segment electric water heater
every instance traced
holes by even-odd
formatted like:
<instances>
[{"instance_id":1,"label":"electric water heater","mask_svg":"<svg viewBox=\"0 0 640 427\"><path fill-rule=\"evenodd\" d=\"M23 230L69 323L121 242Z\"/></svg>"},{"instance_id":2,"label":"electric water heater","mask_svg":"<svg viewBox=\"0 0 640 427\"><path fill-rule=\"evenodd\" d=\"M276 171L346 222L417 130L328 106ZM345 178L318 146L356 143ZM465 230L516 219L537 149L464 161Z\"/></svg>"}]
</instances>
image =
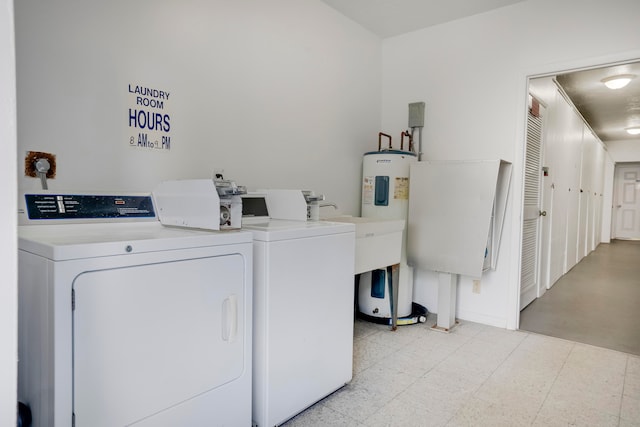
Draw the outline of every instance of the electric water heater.
<instances>
[{"instance_id":1,"label":"electric water heater","mask_svg":"<svg viewBox=\"0 0 640 427\"><path fill-rule=\"evenodd\" d=\"M411 151L393 150L366 152L363 159L362 202L362 217L386 219L398 219L407 220L409 203L409 175L411 163L417 162L417 155ZM358 303L360 312L369 316L383 318L391 318L390 286L391 278L389 272L384 269L380 269L361 274L359 284ZM406 227L404 228L399 278L398 303L398 317L409 316L412 312L413 284L413 269L406 264Z\"/></svg>"}]
</instances>

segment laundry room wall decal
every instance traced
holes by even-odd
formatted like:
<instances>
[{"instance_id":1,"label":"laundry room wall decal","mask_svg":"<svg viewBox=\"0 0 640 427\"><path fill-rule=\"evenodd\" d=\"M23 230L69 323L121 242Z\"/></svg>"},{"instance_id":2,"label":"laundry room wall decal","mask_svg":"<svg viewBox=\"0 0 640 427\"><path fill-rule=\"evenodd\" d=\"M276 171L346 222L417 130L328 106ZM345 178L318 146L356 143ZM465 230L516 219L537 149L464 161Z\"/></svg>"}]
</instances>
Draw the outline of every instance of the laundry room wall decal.
<instances>
[{"instance_id":1,"label":"laundry room wall decal","mask_svg":"<svg viewBox=\"0 0 640 427\"><path fill-rule=\"evenodd\" d=\"M129 83L128 88L129 103L128 114L128 140L131 147L155 149L160 150L171 150L171 138L170 133L171 129L170 100L171 92L161 89Z\"/></svg>"}]
</instances>

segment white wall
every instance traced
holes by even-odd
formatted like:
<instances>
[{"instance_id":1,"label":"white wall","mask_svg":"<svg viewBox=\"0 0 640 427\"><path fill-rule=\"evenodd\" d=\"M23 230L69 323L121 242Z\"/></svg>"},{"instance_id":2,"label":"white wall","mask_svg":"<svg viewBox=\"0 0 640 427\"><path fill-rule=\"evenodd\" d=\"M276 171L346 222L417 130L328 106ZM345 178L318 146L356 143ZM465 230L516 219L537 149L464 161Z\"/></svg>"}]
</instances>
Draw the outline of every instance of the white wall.
<instances>
[{"instance_id":1,"label":"white wall","mask_svg":"<svg viewBox=\"0 0 640 427\"><path fill-rule=\"evenodd\" d=\"M527 76L640 57L640 29L635 22L640 6L636 0L619 0L605 3L594 0L529 0L515 5L382 41L316 0L175 2L145 0L132 3L123 0L89 5L78 0L45 1L25 0L16 3L18 90L18 165L28 150L47 151L57 154L58 176L49 184L52 189L97 190L103 189L150 190L160 179L210 176L213 168L224 168L226 176L248 186L305 187L324 193L347 213L359 212L361 154L374 147L378 129L397 135L407 126L407 103L426 101L425 159L463 159L502 158L515 164L498 268L482 277L481 294L472 294L470 278L461 278L457 316L499 326L516 327L524 125ZM150 151L127 146L127 84L140 84L172 91L172 150ZM417 272L416 300L433 309L434 282L430 272ZM19 191L39 189L37 179L19 177Z\"/></svg>"},{"instance_id":2,"label":"white wall","mask_svg":"<svg viewBox=\"0 0 640 427\"><path fill-rule=\"evenodd\" d=\"M615 162L636 162L640 161L640 138L632 140L618 141L611 141L607 143L608 151Z\"/></svg>"},{"instance_id":3,"label":"white wall","mask_svg":"<svg viewBox=\"0 0 640 427\"><path fill-rule=\"evenodd\" d=\"M547 120L544 130L544 149L543 164L548 167L548 176L543 177L543 200L541 209L548 212L544 220L549 222L550 228L549 246L541 250L548 253L548 281L544 284L550 287L564 274L599 244L601 240L601 221L604 203L604 194L613 191L610 186L605 192L604 181L605 160L608 158L604 146L585 124L575 109L557 90L551 96L545 91L538 88L538 80L533 79L530 87L542 95L547 106Z\"/></svg>"},{"instance_id":4,"label":"white wall","mask_svg":"<svg viewBox=\"0 0 640 427\"><path fill-rule=\"evenodd\" d=\"M602 209L600 221L599 242L609 243L611 238L611 216L613 192L614 162L610 153L616 150L617 141L608 141L606 151L599 151L601 157L599 166L603 168L602 172L603 180L599 191L602 195ZM557 87L553 81L553 76L530 79L529 90L548 107L548 115L552 115L551 119L547 123L547 129L552 133L548 137L553 138L555 134L560 132L558 123L563 121L562 117L558 117L558 102L567 103L559 94ZM621 161L630 161L628 159L640 159L640 144L632 144L625 141L621 144L631 149L617 153L617 158ZM562 167L563 161L562 156L555 151L561 148L562 144L557 144L549 147L545 156L555 165ZM550 194L544 194L545 199L551 195L548 182L544 190ZM554 207L549 198L543 205ZM562 275L562 269L557 269L556 279ZM559 257L549 259L553 263L558 263Z\"/></svg>"},{"instance_id":5,"label":"white wall","mask_svg":"<svg viewBox=\"0 0 640 427\"><path fill-rule=\"evenodd\" d=\"M0 283L0 426L16 426L16 410L17 394L16 389L17 367L17 282L16 209L16 166L14 161L16 150L16 110L13 2L9 0L0 0L0 124L0 140L3 146L3 155L0 159L0 197L4 205L0 212L0 269L2 276Z\"/></svg>"},{"instance_id":6,"label":"white wall","mask_svg":"<svg viewBox=\"0 0 640 427\"><path fill-rule=\"evenodd\" d=\"M318 0L173 1L169 0L113 1L97 3L78 0L58 0L47 2L23 0L15 3L18 83L18 165L23 165L26 151L45 151L57 155L57 177L48 184L53 190L123 190L150 191L162 179L211 177L215 169L224 169L224 176L250 188L308 188L324 194L346 213L359 214L362 153L374 149L380 122L381 40ZM171 151L129 147L129 84L146 86L170 92L165 109L171 108ZM40 189L39 180L19 176L20 191Z\"/></svg>"},{"instance_id":7,"label":"white wall","mask_svg":"<svg viewBox=\"0 0 640 427\"><path fill-rule=\"evenodd\" d=\"M618 0L611 2L572 0L560 2L552 0L529 0L482 14L388 39L383 40L383 55L382 130L396 135L407 126L406 114L408 102L426 101L424 149L426 159L479 159L502 158L514 163L508 213L503 236L497 270L483 275L480 295L472 293L471 279L462 277L458 289L458 317L510 328L517 328L518 310L523 147L525 124L527 75L537 75L639 57L640 31L636 18L640 15L640 3L635 0ZM433 273L417 272L415 299L435 310Z\"/></svg>"},{"instance_id":8,"label":"white wall","mask_svg":"<svg viewBox=\"0 0 640 427\"><path fill-rule=\"evenodd\" d=\"M603 200L603 205L601 229L601 242L606 243L610 243L612 232L612 220L613 198L613 189L615 170L615 163L608 152L606 153L604 163L604 181L603 185L605 190Z\"/></svg>"}]
</instances>

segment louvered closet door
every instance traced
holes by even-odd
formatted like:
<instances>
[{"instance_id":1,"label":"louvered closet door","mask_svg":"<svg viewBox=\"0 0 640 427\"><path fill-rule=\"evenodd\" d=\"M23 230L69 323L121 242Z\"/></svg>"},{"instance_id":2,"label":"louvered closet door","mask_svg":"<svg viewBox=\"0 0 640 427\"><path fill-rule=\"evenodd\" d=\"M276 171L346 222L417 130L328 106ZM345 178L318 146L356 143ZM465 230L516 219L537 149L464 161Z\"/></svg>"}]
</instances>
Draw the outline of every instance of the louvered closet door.
<instances>
[{"instance_id":1,"label":"louvered closet door","mask_svg":"<svg viewBox=\"0 0 640 427\"><path fill-rule=\"evenodd\" d=\"M531 108L528 115L524 182L525 186L524 195L523 228L521 262L521 286L520 309L524 308L537 297L539 276L538 271L538 251L540 228L540 199L542 123L542 116L538 113L532 113ZM540 111L537 105L533 110ZM533 103L538 104L534 99Z\"/></svg>"}]
</instances>

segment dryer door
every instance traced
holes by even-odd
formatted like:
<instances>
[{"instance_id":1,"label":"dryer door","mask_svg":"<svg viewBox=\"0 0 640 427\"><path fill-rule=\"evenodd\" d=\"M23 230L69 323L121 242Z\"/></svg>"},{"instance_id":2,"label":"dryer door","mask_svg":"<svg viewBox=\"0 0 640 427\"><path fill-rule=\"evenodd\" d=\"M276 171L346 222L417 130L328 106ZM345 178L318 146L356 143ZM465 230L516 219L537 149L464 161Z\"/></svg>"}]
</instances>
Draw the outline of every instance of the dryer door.
<instances>
[{"instance_id":1,"label":"dryer door","mask_svg":"<svg viewBox=\"0 0 640 427\"><path fill-rule=\"evenodd\" d=\"M74 413L76 426L119 426L128 425L232 381L242 374L245 352L242 335L245 331L244 294L244 257L236 254L81 273L74 281L75 303L73 318Z\"/></svg>"}]
</instances>

